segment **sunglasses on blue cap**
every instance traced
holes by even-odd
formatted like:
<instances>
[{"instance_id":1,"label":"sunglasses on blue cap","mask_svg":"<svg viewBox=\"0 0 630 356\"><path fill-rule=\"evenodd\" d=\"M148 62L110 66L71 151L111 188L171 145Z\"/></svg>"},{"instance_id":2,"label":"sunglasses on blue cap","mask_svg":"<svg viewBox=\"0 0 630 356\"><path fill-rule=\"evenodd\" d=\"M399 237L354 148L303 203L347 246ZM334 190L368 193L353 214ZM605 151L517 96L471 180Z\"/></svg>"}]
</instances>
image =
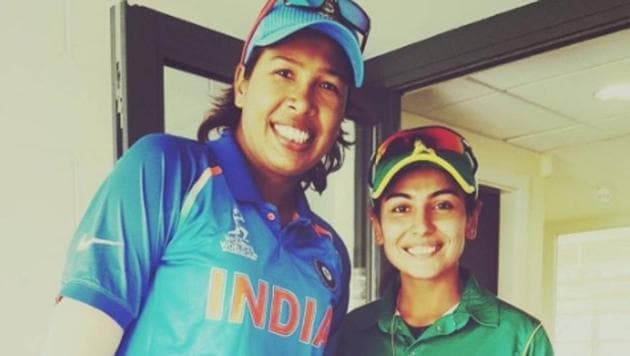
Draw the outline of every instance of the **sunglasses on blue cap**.
<instances>
[{"instance_id":1,"label":"sunglasses on blue cap","mask_svg":"<svg viewBox=\"0 0 630 356\"><path fill-rule=\"evenodd\" d=\"M294 7L318 13L340 23L350 30L357 38L362 53L364 49L370 29L370 20L368 15L358 4L351 0L268 0L258 15L252 28L246 39L241 55L240 62L244 63L248 46L254 34L258 28L261 22L272 10L276 4L283 6Z\"/></svg>"},{"instance_id":2,"label":"sunglasses on blue cap","mask_svg":"<svg viewBox=\"0 0 630 356\"><path fill-rule=\"evenodd\" d=\"M334 1L324 0L284 0L284 4L288 6L297 6L309 8L329 15L334 19L342 23L352 30L358 35L361 51L364 50L370 28L370 19L366 12L357 4L351 0L338 0ZM338 9L332 9L335 5Z\"/></svg>"}]
</instances>

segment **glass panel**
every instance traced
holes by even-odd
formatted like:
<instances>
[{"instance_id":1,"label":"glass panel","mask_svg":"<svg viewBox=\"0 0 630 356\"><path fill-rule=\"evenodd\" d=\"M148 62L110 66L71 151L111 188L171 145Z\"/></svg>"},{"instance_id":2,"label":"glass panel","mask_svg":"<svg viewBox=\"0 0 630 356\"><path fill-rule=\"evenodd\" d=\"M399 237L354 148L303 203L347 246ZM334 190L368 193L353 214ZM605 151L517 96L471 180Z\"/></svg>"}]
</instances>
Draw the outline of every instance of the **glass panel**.
<instances>
[{"instance_id":1,"label":"glass panel","mask_svg":"<svg viewBox=\"0 0 630 356\"><path fill-rule=\"evenodd\" d=\"M223 90L229 86L228 84L169 67L164 67L164 88L165 132L171 134L196 139L196 133L199 125L203 120L211 107L215 97L221 94Z\"/></svg>"},{"instance_id":2,"label":"glass panel","mask_svg":"<svg viewBox=\"0 0 630 356\"><path fill-rule=\"evenodd\" d=\"M556 355L626 355L630 344L630 271L630 227L586 232L559 236L557 242L555 308L555 347Z\"/></svg>"}]
</instances>

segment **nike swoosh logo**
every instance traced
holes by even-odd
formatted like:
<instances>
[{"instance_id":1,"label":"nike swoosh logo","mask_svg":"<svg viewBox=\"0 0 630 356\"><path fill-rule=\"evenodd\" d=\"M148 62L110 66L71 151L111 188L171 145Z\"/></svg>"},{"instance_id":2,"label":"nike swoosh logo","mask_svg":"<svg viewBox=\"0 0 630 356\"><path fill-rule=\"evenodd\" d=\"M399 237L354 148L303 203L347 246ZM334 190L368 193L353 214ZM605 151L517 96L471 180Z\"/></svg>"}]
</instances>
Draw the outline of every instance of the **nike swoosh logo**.
<instances>
[{"instance_id":1,"label":"nike swoosh logo","mask_svg":"<svg viewBox=\"0 0 630 356\"><path fill-rule=\"evenodd\" d=\"M113 241L95 237L84 234L79 241L77 245L77 251L83 251L89 248L93 245L101 245L118 247L124 245L119 241Z\"/></svg>"}]
</instances>

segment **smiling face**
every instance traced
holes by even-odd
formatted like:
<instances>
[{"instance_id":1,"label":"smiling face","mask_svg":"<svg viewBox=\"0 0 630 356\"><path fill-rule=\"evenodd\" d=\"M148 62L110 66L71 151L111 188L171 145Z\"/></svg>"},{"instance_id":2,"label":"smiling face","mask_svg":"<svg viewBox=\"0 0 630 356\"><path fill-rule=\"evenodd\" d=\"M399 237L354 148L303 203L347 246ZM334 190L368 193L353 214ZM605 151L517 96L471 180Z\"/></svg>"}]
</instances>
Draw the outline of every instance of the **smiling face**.
<instances>
[{"instance_id":1,"label":"smiling face","mask_svg":"<svg viewBox=\"0 0 630 356\"><path fill-rule=\"evenodd\" d=\"M238 66L235 77L235 105L242 109L241 119L235 131L236 139L258 178L295 182L298 177L310 169L328 152L338 136L346 104L350 74L350 66L344 53L335 42L325 35L313 30L303 30L272 46L263 49L249 78L245 78L243 67Z\"/></svg>"},{"instance_id":2,"label":"smiling face","mask_svg":"<svg viewBox=\"0 0 630 356\"><path fill-rule=\"evenodd\" d=\"M387 188L379 200L379 217L371 216L377 243L383 245L385 253L390 263L399 270L403 279L408 278L430 280L440 280L446 278L456 281L459 260L463 252L466 239L475 239L477 223L480 210L479 204L467 215L465 197L462 190L445 171L427 165L414 167L403 171Z\"/></svg>"}]
</instances>

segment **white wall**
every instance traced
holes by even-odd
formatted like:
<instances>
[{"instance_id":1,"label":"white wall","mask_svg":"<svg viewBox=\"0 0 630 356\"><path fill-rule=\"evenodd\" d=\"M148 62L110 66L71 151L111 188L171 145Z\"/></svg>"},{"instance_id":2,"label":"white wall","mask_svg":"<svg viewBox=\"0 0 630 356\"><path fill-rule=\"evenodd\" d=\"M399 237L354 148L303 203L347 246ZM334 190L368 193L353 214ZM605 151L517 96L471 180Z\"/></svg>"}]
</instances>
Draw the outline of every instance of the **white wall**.
<instances>
[{"instance_id":1,"label":"white wall","mask_svg":"<svg viewBox=\"0 0 630 356\"><path fill-rule=\"evenodd\" d=\"M0 59L0 161L2 165L0 176L0 234L3 246L0 250L0 286L2 293L0 328L4 335L0 350L3 355L37 355L47 330L48 320L56 293L67 243L90 197L111 167L113 158L110 88L109 18L107 1L54 0L30 1L7 0L3 2L0 12L0 41L2 48Z\"/></svg>"},{"instance_id":2,"label":"white wall","mask_svg":"<svg viewBox=\"0 0 630 356\"><path fill-rule=\"evenodd\" d=\"M0 344L0 355L38 355L46 335L54 299L58 290L67 244L92 195L113 165L109 8L118 1L51 0L32 2L4 1L0 16L0 41L2 48L0 59L0 158L2 169L0 176L0 234L5 245L0 251L0 287L4 295L0 306L0 329L7 335ZM339 228L342 235L353 236L353 226L353 214L346 211L342 217L338 208L333 214L336 220L345 219L350 223ZM353 169L348 168L335 176L337 181L352 182ZM343 189L336 193L349 202L353 201L353 190ZM314 203L322 210L327 209L325 199ZM354 161L351 153L347 160Z\"/></svg>"}]
</instances>

